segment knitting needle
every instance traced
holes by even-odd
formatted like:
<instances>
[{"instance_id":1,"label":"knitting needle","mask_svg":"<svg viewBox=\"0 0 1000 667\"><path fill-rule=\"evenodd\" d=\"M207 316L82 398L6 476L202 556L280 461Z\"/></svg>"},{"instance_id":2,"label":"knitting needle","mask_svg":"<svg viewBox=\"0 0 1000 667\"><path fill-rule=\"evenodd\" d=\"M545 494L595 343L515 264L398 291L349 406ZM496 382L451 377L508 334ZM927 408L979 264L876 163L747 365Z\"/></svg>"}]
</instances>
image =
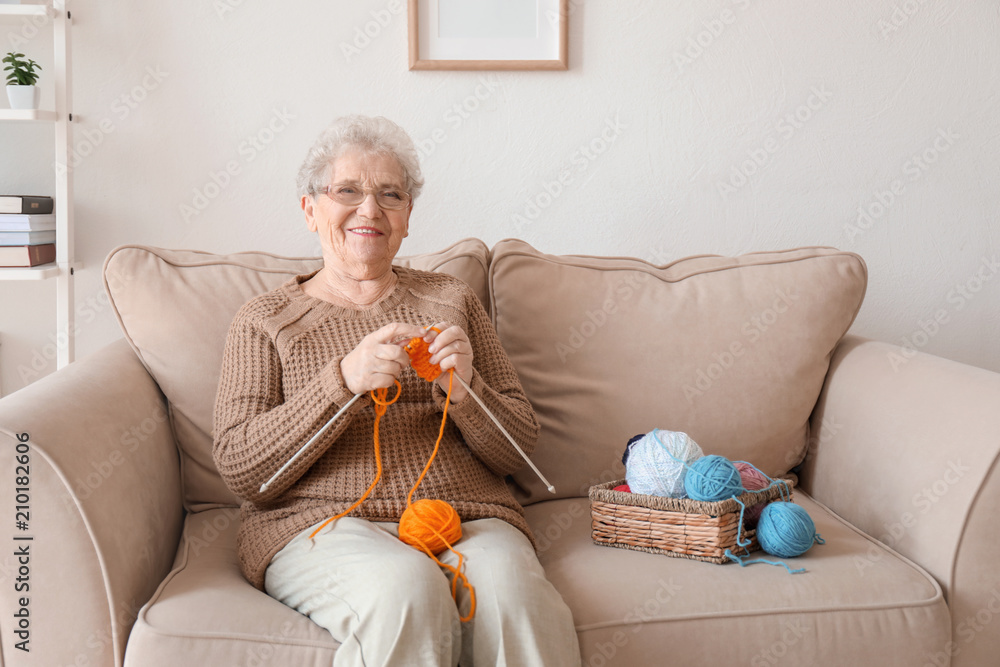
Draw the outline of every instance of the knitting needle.
<instances>
[{"instance_id":1,"label":"knitting needle","mask_svg":"<svg viewBox=\"0 0 1000 667\"><path fill-rule=\"evenodd\" d=\"M340 416L344 414L356 400L362 396L362 393L358 393L345 405L310 439L275 473L260 487L260 493L264 493L270 484L290 467L310 445L320 438L323 434Z\"/></svg>"},{"instance_id":2,"label":"knitting needle","mask_svg":"<svg viewBox=\"0 0 1000 667\"><path fill-rule=\"evenodd\" d=\"M548 481L541 472L519 446L508 432L479 397L471 388L457 373L453 373L454 378L464 387L503 434L540 479L546 486L549 492L555 494L555 489Z\"/></svg>"},{"instance_id":3,"label":"knitting needle","mask_svg":"<svg viewBox=\"0 0 1000 667\"><path fill-rule=\"evenodd\" d=\"M414 338L404 347L411 358L411 364L421 377L429 381L433 381L441 374L442 370L439 365L430 365L428 344L425 340ZM450 369L453 378L457 378L459 382L475 400L478 404L544 484L549 492L555 494L556 492L554 488L534 464L481 399L459 375ZM419 371L414 364L416 354L421 354L421 365L426 367ZM437 326L428 326L425 330L433 330L439 334L443 332ZM430 374L425 374L425 371L430 371ZM421 351L416 350L419 346Z\"/></svg>"}]
</instances>

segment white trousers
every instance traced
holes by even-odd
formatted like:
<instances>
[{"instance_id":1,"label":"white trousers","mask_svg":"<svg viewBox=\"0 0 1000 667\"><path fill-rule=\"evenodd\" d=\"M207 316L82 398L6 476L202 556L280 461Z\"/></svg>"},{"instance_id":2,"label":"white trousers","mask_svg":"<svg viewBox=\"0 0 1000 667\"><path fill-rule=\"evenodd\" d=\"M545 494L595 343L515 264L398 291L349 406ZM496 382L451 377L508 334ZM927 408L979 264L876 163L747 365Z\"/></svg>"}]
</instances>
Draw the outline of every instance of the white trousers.
<instances>
[{"instance_id":1,"label":"white trousers","mask_svg":"<svg viewBox=\"0 0 1000 667\"><path fill-rule=\"evenodd\" d=\"M570 610L548 580L527 538L520 530L497 518L462 522L463 537L454 547L463 554L465 573L476 594L475 618L462 624L459 619L471 608L468 592L459 584L457 606L451 595L450 574L423 553L398 540L398 524L343 517L317 535L311 548L307 537L313 528L303 531L275 555L266 571L265 588L269 595L313 619L341 643L334 657L334 667L495 667L579 667L581 663L579 644ZM457 566L457 557L448 550L437 557L448 565Z\"/></svg>"}]
</instances>

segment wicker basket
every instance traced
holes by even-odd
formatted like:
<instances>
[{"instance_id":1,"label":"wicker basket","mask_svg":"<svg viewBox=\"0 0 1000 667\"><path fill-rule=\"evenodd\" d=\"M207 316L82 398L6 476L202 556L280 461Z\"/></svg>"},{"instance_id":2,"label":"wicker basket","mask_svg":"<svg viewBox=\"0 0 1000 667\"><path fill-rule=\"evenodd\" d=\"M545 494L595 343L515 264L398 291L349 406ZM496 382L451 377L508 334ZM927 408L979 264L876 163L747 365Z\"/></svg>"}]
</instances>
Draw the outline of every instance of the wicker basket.
<instances>
[{"instance_id":1,"label":"wicker basket","mask_svg":"<svg viewBox=\"0 0 1000 667\"><path fill-rule=\"evenodd\" d=\"M596 544L723 564L730 560L725 554L727 548L741 556L760 548L754 530L744 527L740 536L743 541L750 540L750 546L737 547L741 507L733 498L714 503L616 491L614 487L624 484L625 479L592 486L589 491L592 515L592 539ZM748 507L790 496L790 486L774 484L766 489L746 492L738 498Z\"/></svg>"}]
</instances>

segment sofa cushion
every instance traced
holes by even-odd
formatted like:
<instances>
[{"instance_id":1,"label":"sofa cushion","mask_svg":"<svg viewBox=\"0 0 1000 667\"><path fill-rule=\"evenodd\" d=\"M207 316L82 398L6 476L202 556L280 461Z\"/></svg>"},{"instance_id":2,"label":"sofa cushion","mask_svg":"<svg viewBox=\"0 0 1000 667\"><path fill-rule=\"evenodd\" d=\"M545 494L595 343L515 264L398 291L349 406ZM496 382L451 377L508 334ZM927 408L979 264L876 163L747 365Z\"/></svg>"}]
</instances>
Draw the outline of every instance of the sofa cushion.
<instances>
[{"instance_id":1,"label":"sofa cushion","mask_svg":"<svg viewBox=\"0 0 1000 667\"><path fill-rule=\"evenodd\" d=\"M236 550L236 536L239 523L239 509L219 508L188 515L174 567L153 596L141 610L130 634L126 651L125 667L172 667L183 665L330 665L338 644L329 633L305 616L249 585L240 572Z\"/></svg>"},{"instance_id":2,"label":"sofa cushion","mask_svg":"<svg viewBox=\"0 0 1000 667\"><path fill-rule=\"evenodd\" d=\"M638 259L545 255L521 241L506 240L494 247L490 270L491 312L503 345L513 361L543 429L532 460L555 487L558 497L586 496L590 485L625 477L620 455L630 437L657 428L686 432L708 453L751 462L772 476L783 475L803 460L809 436L809 417L819 395L834 347L851 325L861 305L867 284L867 269L860 256L827 248L807 248L734 257L697 256L658 267ZM522 504L553 498L528 467L514 475Z\"/></svg>"},{"instance_id":3,"label":"sofa cushion","mask_svg":"<svg viewBox=\"0 0 1000 667\"><path fill-rule=\"evenodd\" d=\"M225 485L215 467L212 455L212 430L213 410L227 331L236 311L251 298L274 288L296 275L314 271L323 265L320 258L288 258L260 252L222 254L131 245L114 249L105 262L104 278L110 301L127 340L168 399L171 423L180 452L184 501L187 509L238 504L238 500ZM466 239L436 253L398 258L396 264L454 275L470 284L488 308L487 289L488 248L479 240Z\"/></svg>"},{"instance_id":4,"label":"sofa cushion","mask_svg":"<svg viewBox=\"0 0 1000 667\"><path fill-rule=\"evenodd\" d=\"M547 576L573 611L584 665L684 665L690 667L728 665L847 665L870 667L921 665L947 645L951 632L949 611L938 583L920 568L843 521L798 490L794 500L808 511L827 544L815 546L803 556L784 562L807 571L793 576L778 566L717 564L596 545L592 542L588 499L565 499L536 503L526 509L526 516L539 542L539 557Z\"/></svg>"},{"instance_id":5,"label":"sofa cushion","mask_svg":"<svg viewBox=\"0 0 1000 667\"><path fill-rule=\"evenodd\" d=\"M736 664L854 665L861 667L920 665L950 638L949 612L938 584L922 570L840 520L798 491L795 500L807 509L827 543L788 563L808 571L794 576L777 567L759 564L741 568L735 564L720 565L593 545L587 499L567 499L533 504L525 512L539 543L539 557L550 579L574 613L584 665L627 666L672 664L699 667ZM248 585L240 574L236 554L238 509L220 508L188 515L174 568L138 615L127 645L125 667L165 667L177 665L330 665L338 643L313 621Z\"/></svg>"}]
</instances>

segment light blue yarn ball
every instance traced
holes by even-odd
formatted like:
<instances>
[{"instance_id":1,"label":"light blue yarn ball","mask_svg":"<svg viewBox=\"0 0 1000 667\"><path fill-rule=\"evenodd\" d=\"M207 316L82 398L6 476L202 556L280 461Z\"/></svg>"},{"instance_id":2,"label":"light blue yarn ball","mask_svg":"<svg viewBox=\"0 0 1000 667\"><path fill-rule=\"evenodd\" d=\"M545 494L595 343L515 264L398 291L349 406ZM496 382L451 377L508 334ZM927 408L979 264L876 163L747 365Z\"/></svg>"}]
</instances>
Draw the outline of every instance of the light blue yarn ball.
<instances>
[{"instance_id":1,"label":"light blue yarn ball","mask_svg":"<svg viewBox=\"0 0 1000 667\"><path fill-rule=\"evenodd\" d=\"M713 502L738 496L745 492L740 474L732 462L724 457L716 455L710 455L702 458L690 465L685 477L685 487L689 497L695 500Z\"/></svg>"},{"instance_id":2,"label":"light blue yarn ball","mask_svg":"<svg viewBox=\"0 0 1000 667\"><path fill-rule=\"evenodd\" d=\"M685 433L655 429L629 446L629 455L626 461L626 479L631 491L635 493L680 498L685 496L684 482L686 466L700 458L703 453L700 447Z\"/></svg>"},{"instance_id":3,"label":"light blue yarn ball","mask_svg":"<svg viewBox=\"0 0 1000 667\"><path fill-rule=\"evenodd\" d=\"M789 558L800 556L810 549L816 537L815 524L804 508L791 502L773 502L766 505L759 519L757 530L757 538L763 551L778 557Z\"/></svg>"}]
</instances>

